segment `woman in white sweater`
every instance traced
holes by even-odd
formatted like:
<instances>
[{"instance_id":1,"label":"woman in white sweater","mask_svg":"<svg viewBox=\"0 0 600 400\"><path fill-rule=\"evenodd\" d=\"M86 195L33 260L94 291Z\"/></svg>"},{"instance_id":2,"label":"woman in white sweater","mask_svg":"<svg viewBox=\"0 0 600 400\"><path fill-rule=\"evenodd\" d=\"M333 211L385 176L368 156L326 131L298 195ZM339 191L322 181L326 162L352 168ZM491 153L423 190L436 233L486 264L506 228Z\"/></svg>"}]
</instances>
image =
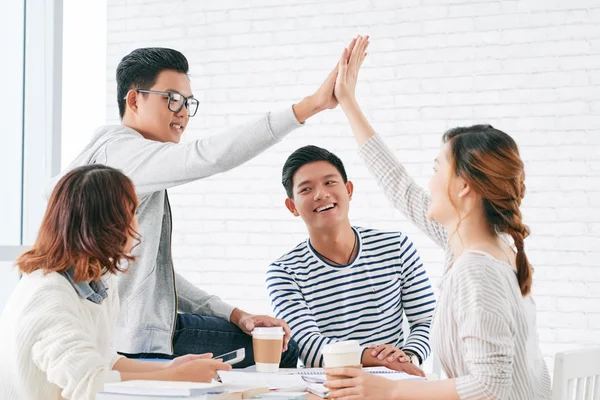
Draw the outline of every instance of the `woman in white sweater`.
<instances>
[{"instance_id":1,"label":"woman in white sweater","mask_svg":"<svg viewBox=\"0 0 600 400\"><path fill-rule=\"evenodd\" d=\"M0 399L44 400L49 399L94 399L97 392L103 390L103 383L136 379L201 381L209 382L219 369L230 369L229 365L210 359L211 354L183 356L168 363L153 363L127 359L118 355L112 346L113 334L119 307L118 295L113 278L116 273L127 273L120 265L123 260L132 261L131 251L137 242L137 220L135 216L138 203L132 182L118 170L101 165L90 165L72 170L62 178L53 191L35 243L32 248L18 258L17 265L23 275L0 316Z\"/></svg>"},{"instance_id":2,"label":"woman in white sweater","mask_svg":"<svg viewBox=\"0 0 600 400\"><path fill-rule=\"evenodd\" d=\"M530 295L532 270L524 250L524 240L530 232L522 220L520 204L525 192L523 164L516 144L510 136L488 125L452 129L443 135L443 145L434 163L434 173L429 185L430 194L418 187L367 121L354 96L358 68L366 55L369 37L361 37L341 56L335 94L347 117L360 147L360 154L392 203L446 252L446 269L442 280L433 329L433 341L448 379L440 381L391 381L353 369L332 369L328 373L349 378L327 382L332 398L338 399L501 399L522 400L550 398L550 378L538 344L535 305Z\"/></svg>"}]
</instances>

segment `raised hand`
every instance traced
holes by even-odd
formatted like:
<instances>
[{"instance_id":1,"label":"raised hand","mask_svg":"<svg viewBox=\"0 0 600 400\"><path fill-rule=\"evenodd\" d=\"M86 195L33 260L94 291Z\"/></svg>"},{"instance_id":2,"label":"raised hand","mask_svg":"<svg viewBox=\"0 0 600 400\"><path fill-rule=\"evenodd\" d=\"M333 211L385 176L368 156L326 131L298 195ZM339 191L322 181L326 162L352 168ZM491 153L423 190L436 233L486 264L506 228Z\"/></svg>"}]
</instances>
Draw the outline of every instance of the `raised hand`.
<instances>
[{"instance_id":1,"label":"raised hand","mask_svg":"<svg viewBox=\"0 0 600 400\"><path fill-rule=\"evenodd\" d=\"M334 95L334 89L338 72L338 66L336 66L329 74L325 80L317 90L312 96L314 98L318 108L323 110L328 109L333 109L338 105L338 101Z\"/></svg>"},{"instance_id":2,"label":"raised hand","mask_svg":"<svg viewBox=\"0 0 600 400\"><path fill-rule=\"evenodd\" d=\"M293 110L297 120L301 123L316 114L327 109L333 109L339 104L334 94L334 89L338 72L338 66L336 66L328 75L325 80L320 86L312 95L308 96L298 103L293 105Z\"/></svg>"},{"instance_id":3,"label":"raised hand","mask_svg":"<svg viewBox=\"0 0 600 400\"><path fill-rule=\"evenodd\" d=\"M369 36L359 36L350 42L349 46L343 50L342 55L338 64L338 70L334 93L338 102L344 107L344 104L355 100L355 93L358 75L361 66L367 54L366 50L369 44Z\"/></svg>"}]
</instances>

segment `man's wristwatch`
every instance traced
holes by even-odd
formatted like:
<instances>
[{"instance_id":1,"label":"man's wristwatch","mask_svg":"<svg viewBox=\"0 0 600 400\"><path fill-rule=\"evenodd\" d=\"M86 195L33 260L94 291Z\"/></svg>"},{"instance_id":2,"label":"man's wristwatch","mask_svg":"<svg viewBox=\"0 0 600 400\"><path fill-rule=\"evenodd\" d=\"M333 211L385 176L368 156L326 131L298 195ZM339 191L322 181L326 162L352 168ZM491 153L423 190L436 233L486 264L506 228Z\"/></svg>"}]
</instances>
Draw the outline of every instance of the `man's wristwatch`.
<instances>
[{"instance_id":1,"label":"man's wristwatch","mask_svg":"<svg viewBox=\"0 0 600 400\"><path fill-rule=\"evenodd\" d=\"M405 354L410 358L410 362L415 365L419 367L420 367L421 363L420 357L414 353L410 351L404 351Z\"/></svg>"}]
</instances>

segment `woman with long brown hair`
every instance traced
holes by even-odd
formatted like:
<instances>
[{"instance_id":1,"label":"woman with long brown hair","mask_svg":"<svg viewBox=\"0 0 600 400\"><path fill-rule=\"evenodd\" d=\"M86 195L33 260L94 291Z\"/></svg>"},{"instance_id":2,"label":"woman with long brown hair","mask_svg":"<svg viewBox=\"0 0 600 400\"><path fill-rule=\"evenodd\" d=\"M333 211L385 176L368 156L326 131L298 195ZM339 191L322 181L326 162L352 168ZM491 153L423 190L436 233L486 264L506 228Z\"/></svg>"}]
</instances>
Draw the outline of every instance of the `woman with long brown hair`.
<instances>
[{"instance_id":1,"label":"woman with long brown hair","mask_svg":"<svg viewBox=\"0 0 600 400\"><path fill-rule=\"evenodd\" d=\"M520 205L525 193L524 168L517 145L509 135L486 124L452 129L443 135L443 145L436 159L428 193L417 185L370 125L360 109L354 95L358 70L365 57L369 37L359 37L351 49L345 51L340 62L335 94L347 117L360 148L360 154L392 203L411 221L446 251L446 268L440 287L440 293L433 328L433 343L448 379L439 381L390 381L354 369L332 369L328 373L349 378L327 382L333 399L504 399L521 400L550 398L550 378L538 344L535 305L531 297L532 269L524 249L524 240L529 234L529 228L523 223Z\"/></svg>"},{"instance_id":2,"label":"woman with long brown hair","mask_svg":"<svg viewBox=\"0 0 600 400\"><path fill-rule=\"evenodd\" d=\"M121 264L132 260L131 251L138 241L136 211L138 203L132 182L116 169L97 164L77 168L66 174L57 184L51 196L35 243L31 249L20 256L16 263L23 275L0 316L0 399L93 399L104 383L137 379L200 381L210 382L218 369L230 369L229 365L210 359L211 354L183 356L168 363L152 363L127 359L118 355L112 346L114 330L119 308L118 296L113 277L119 273L127 273Z\"/></svg>"}]
</instances>

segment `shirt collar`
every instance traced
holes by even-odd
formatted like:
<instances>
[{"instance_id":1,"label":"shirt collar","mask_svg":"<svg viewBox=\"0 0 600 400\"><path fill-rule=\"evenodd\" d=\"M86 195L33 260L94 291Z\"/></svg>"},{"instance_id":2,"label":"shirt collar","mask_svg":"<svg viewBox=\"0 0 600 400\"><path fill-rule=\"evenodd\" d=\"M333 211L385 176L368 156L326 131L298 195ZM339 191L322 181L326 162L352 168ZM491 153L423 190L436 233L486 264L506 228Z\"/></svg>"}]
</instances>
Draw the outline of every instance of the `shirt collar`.
<instances>
[{"instance_id":1,"label":"shirt collar","mask_svg":"<svg viewBox=\"0 0 600 400\"><path fill-rule=\"evenodd\" d=\"M106 281L102 278L99 280L88 282L83 281L75 282L74 275L74 267L70 266L67 270L60 272L71 284L81 299L86 299L96 304L101 304L103 300L107 297L107 288Z\"/></svg>"}]
</instances>

